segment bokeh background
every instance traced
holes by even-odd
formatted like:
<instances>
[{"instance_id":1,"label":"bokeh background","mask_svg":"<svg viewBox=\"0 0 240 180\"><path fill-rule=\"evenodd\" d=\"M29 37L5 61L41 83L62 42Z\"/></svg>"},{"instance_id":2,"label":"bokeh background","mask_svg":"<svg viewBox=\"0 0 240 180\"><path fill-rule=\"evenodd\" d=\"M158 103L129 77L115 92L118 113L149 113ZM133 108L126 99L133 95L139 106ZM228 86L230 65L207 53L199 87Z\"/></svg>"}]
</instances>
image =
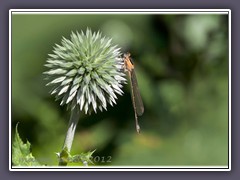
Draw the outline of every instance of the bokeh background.
<instances>
[{"instance_id":1,"label":"bokeh background","mask_svg":"<svg viewBox=\"0 0 240 180\"><path fill-rule=\"evenodd\" d=\"M136 134L134 116L131 100L129 85L124 86L124 96L119 96L117 103L114 107L108 107L108 111L88 116L82 113L77 129L72 149L72 154L78 154L96 149L93 160L96 165L128 165L189 166L228 165L228 159L228 49L228 15L134 15L130 14L120 15L102 15L98 14L86 15L44 15L28 14L24 15L14 14L12 18L12 129L15 129L16 123L20 121L19 132L24 141L28 140L32 145L32 153L41 164L57 165L58 163L55 153L60 151L64 140L70 114L65 107L60 107L59 102L49 95L50 88L45 86L46 82L42 73L47 70L44 65L55 44L60 44L63 36L69 38L72 31L85 31L88 26L94 31L100 30L102 34L113 39L113 43L121 47L122 52L131 52L136 68L136 73L140 90L145 108L145 113L139 119L141 127L141 135Z\"/></svg>"}]
</instances>

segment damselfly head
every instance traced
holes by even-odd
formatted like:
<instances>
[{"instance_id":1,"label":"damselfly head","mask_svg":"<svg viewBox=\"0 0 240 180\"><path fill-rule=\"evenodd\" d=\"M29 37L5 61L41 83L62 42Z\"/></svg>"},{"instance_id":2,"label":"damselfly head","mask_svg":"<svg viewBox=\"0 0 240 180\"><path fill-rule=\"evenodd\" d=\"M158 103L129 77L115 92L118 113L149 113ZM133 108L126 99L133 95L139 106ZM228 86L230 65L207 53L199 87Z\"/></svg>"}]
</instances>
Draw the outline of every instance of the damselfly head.
<instances>
[{"instance_id":1,"label":"damselfly head","mask_svg":"<svg viewBox=\"0 0 240 180\"><path fill-rule=\"evenodd\" d=\"M125 59L130 58L131 54L128 52L124 54L123 57Z\"/></svg>"}]
</instances>

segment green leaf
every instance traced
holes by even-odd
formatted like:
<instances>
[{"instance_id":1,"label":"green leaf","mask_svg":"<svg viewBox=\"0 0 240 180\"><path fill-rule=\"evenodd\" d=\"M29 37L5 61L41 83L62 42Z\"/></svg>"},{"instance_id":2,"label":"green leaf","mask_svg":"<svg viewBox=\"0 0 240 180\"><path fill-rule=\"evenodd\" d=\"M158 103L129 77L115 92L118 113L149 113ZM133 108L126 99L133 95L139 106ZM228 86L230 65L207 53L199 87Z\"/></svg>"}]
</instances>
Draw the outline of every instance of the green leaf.
<instances>
[{"instance_id":1,"label":"green leaf","mask_svg":"<svg viewBox=\"0 0 240 180\"><path fill-rule=\"evenodd\" d=\"M59 165L62 166L66 166L68 164L69 160L69 159L71 156L68 150L67 151L67 147L66 147L59 153L57 153L58 158L60 158L59 161Z\"/></svg>"},{"instance_id":2,"label":"green leaf","mask_svg":"<svg viewBox=\"0 0 240 180\"><path fill-rule=\"evenodd\" d=\"M86 153L83 153L76 155L70 157L68 162L71 163L81 163L85 165L90 164L94 164L91 159L92 159L92 154L96 151L94 150L92 151L90 151Z\"/></svg>"},{"instance_id":3,"label":"green leaf","mask_svg":"<svg viewBox=\"0 0 240 180\"><path fill-rule=\"evenodd\" d=\"M33 156L30 150L30 148L31 144L27 141L27 142L28 143L24 144L19 135L17 128L18 128L18 123L16 126L16 130L14 140L12 146L12 164L15 166L41 166L41 165Z\"/></svg>"}]
</instances>

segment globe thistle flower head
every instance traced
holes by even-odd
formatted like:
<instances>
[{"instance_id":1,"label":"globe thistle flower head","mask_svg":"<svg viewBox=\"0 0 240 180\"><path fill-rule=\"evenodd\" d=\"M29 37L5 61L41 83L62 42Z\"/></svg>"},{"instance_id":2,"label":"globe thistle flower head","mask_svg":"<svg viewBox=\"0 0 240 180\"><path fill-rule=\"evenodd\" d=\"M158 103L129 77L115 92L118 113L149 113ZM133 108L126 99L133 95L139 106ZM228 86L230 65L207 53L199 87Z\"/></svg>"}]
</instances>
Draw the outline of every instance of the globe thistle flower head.
<instances>
[{"instance_id":1,"label":"globe thistle flower head","mask_svg":"<svg viewBox=\"0 0 240 180\"><path fill-rule=\"evenodd\" d=\"M96 113L98 109L102 111L103 109L107 110L107 103L111 105L116 104L117 94L122 95L123 93L122 89L122 84L126 82L125 75L123 72L123 60L121 57L120 48L112 45L111 39L101 36L100 32L92 33L90 29L86 29L86 33L71 32L70 40L63 37L61 44L54 47L53 54L49 54L49 57L45 66L50 69L43 74L47 74L47 78L50 82L46 85L51 85L52 89L51 94L55 94L56 99L61 101L61 105L67 104L70 109L78 108L80 111L84 110L86 114L92 111Z\"/></svg>"}]
</instances>

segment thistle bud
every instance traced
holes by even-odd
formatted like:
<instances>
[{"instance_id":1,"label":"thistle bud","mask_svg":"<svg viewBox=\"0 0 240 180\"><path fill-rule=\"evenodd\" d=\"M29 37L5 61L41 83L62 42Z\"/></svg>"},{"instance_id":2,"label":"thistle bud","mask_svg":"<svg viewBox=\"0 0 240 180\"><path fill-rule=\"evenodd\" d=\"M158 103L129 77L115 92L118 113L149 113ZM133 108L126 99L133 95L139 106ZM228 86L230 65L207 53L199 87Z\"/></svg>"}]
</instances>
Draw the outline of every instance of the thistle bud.
<instances>
[{"instance_id":1,"label":"thistle bud","mask_svg":"<svg viewBox=\"0 0 240 180\"><path fill-rule=\"evenodd\" d=\"M43 74L46 74L49 82L47 85L51 85L52 89L51 94L55 95L56 99L61 101L60 104L63 105L67 104L68 108L72 110L76 108L80 111L84 110L86 114L94 111L96 114L98 109L102 111L103 109L107 110L107 103L111 105L116 104L117 94L121 95L123 94L122 85L126 81L124 72L123 71L123 60L121 57L120 48L112 45L111 39L101 36L100 32L92 33L90 29L87 29L85 34L82 32L71 33L70 40L63 37L61 44L54 47L53 54L49 54L49 57L45 66L50 69Z\"/></svg>"}]
</instances>

